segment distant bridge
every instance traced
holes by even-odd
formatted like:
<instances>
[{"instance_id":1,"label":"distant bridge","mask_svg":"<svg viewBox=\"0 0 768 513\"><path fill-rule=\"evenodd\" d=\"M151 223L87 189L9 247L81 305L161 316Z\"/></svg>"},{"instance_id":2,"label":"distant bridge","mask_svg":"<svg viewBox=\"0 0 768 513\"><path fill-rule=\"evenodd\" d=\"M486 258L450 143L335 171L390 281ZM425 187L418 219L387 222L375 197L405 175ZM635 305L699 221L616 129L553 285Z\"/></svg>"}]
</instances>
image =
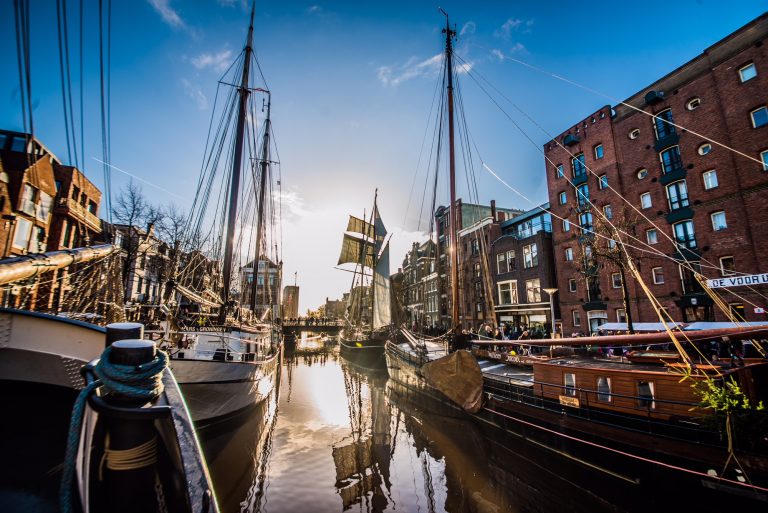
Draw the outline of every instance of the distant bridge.
<instances>
[{"instance_id":1,"label":"distant bridge","mask_svg":"<svg viewBox=\"0 0 768 513\"><path fill-rule=\"evenodd\" d=\"M321 332L331 334L338 334L342 329L344 325L344 320L329 319L325 320L312 318L301 318L299 319L284 319L282 326L283 334L297 334L303 331Z\"/></svg>"}]
</instances>

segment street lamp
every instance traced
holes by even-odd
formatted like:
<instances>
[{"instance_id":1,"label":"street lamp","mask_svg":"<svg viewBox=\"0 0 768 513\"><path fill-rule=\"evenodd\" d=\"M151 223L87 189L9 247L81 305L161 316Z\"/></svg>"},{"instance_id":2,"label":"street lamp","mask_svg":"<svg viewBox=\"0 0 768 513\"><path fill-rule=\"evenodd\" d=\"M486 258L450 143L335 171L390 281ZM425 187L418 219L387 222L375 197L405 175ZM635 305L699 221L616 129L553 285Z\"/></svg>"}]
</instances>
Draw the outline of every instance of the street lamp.
<instances>
[{"instance_id":1,"label":"street lamp","mask_svg":"<svg viewBox=\"0 0 768 513\"><path fill-rule=\"evenodd\" d=\"M551 320L551 330L553 339L556 332L555 325L554 309L553 296L559 290L556 288L546 288L542 289L549 295L550 308Z\"/></svg>"}]
</instances>

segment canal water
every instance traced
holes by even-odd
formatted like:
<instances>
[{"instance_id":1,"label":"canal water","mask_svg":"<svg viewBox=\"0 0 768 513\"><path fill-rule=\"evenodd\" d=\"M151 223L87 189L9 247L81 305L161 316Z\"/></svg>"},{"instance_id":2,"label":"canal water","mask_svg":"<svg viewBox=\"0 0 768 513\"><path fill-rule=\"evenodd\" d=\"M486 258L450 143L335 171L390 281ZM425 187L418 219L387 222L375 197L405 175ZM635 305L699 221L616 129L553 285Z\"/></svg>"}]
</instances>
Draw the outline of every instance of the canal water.
<instances>
[{"instance_id":1,"label":"canal water","mask_svg":"<svg viewBox=\"0 0 768 513\"><path fill-rule=\"evenodd\" d=\"M221 508L225 512L331 512L354 511L376 512L395 511L420 512L580 512L627 511L645 501L635 502L614 483L604 481L605 491L583 486L591 480L582 468L570 470L550 454L515 450L508 442L494 437L463 417L419 405L419 399L388 378L385 370L379 373L357 369L339 357L337 346L306 338L306 333L293 350L286 350L278 383L270 397L244 418L199 432ZM616 507L617 495L622 495L625 507Z\"/></svg>"}]
</instances>

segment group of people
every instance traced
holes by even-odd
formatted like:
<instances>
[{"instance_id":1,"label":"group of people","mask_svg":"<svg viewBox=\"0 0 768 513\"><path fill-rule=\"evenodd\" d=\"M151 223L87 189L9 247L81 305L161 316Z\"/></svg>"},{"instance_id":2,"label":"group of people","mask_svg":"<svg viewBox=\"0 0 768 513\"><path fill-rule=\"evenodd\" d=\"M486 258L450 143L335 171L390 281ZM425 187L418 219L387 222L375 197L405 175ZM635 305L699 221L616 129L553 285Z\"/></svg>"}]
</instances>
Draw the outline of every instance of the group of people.
<instances>
[{"instance_id":1,"label":"group of people","mask_svg":"<svg viewBox=\"0 0 768 513\"><path fill-rule=\"evenodd\" d=\"M546 338L547 334L542 327L529 327L525 324L517 326L502 322L496 327L489 323L483 323L476 330L473 326L467 333L470 336L489 339L502 340L525 340Z\"/></svg>"}]
</instances>

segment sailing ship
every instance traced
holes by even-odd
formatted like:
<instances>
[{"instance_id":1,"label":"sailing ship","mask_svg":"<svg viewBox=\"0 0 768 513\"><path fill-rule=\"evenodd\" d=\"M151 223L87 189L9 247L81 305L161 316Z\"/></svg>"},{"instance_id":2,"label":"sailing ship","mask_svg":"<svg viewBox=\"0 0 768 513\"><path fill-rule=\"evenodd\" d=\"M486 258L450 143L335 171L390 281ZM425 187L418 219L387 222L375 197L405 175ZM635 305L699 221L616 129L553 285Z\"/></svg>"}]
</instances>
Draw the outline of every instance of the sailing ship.
<instances>
[{"instance_id":1,"label":"sailing ship","mask_svg":"<svg viewBox=\"0 0 768 513\"><path fill-rule=\"evenodd\" d=\"M339 338L340 352L341 356L357 365L368 368L384 368L385 364L384 354L386 342L389 338L391 327L391 302L389 272L389 243L385 240L387 233L378 211L376 193L370 220L361 219L350 215L339 259L338 264L355 263L352 283L348 297L344 328ZM367 278L366 269L370 269L373 275L370 285L366 285Z\"/></svg>"},{"instance_id":2,"label":"sailing ship","mask_svg":"<svg viewBox=\"0 0 768 513\"><path fill-rule=\"evenodd\" d=\"M453 30L447 22L445 51L451 192L449 253L451 257L452 331L443 339L427 339L404 329L387 345L386 356L390 378L436 402L466 411L476 421L501 431L513 443L534 443L564 457L630 483L649 486L653 489L675 491L684 483L696 489L702 500L714 503L741 501L750 507L768 501L768 449L764 440L765 418L754 406L767 399L768 363L764 359L737 367L710 362L694 363L687 351L696 351L699 341L752 339L758 348L760 339L768 337L768 330L751 327L709 330L687 335L672 332L612 337L536 340L537 346L554 348L547 354L511 355L512 344L519 350L520 342L476 341L462 333L458 313L458 248L456 237L455 159L453 153ZM738 399L753 405L753 410L738 422L730 412L714 424L702 407L701 390L708 387L712 392L737 390ZM661 343L675 345L681 361L671 363L647 353L633 361L600 357L587 346L651 345ZM735 423L742 423L742 435L750 423L761 425L748 436L735 435ZM475 346L478 358L466 350L448 352L450 347Z\"/></svg>"},{"instance_id":3,"label":"sailing ship","mask_svg":"<svg viewBox=\"0 0 768 513\"><path fill-rule=\"evenodd\" d=\"M177 295L186 297L195 308L184 307L187 318L191 315L198 321L183 328L179 320L185 316L178 300L165 338L172 346L170 366L178 380L195 423L210 424L238 414L264 400L274 388L281 350L279 318L280 265L271 263L264 248L266 222L270 215L266 205L272 198L266 194L272 187L270 152L271 104L269 91L252 83L254 5L252 9L246 42L240 59L229 68L240 74L232 81L238 84L223 108L224 124L214 137L206 155L195 202L197 209L190 214L187 225L188 238L199 243L207 239L200 228L206 219L206 207L218 168L219 156L226 151L232 156L228 179L222 187L229 201L221 204L211 225L223 227L226 219L226 230L212 241L214 253L223 252L220 293L206 294L189 283L199 265L194 259L181 269L170 286ZM253 203L255 240L250 274L241 281L241 298L250 293L250 308L233 300L233 267L239 256L234 239L248 237L248 211ZM267 94L265 121L263 125L260 155L252 157L244 167L243 161L248 150L255 150L255 144L249 144L258 131L255 125L254 92ZM246 205L238 205L241 195L241 187L249 176L254 176ZM259 304L259 282L264 292L261 297L274 297L267 290L277 290L277 301L267 299L268 307ZM226 121L233 118L232 113L237 113L235 126L230 138ZM238 231L237 221L242 223Z\"/></svg>"}]
</instances>

